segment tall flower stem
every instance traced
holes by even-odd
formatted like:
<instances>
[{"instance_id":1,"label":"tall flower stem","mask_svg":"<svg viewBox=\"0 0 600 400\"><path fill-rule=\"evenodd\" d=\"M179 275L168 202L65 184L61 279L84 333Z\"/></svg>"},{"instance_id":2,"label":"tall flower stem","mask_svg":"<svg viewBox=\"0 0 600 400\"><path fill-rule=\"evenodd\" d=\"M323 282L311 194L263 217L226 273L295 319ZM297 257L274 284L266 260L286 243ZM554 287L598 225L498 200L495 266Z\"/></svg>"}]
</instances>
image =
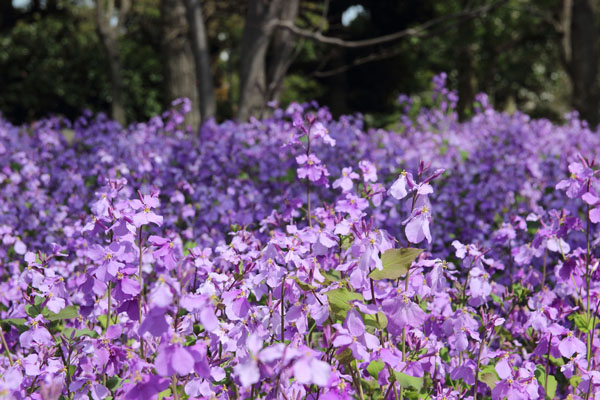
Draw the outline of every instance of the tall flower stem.
<instances>
[{"instance_id":1,"label":"tall flower stem","mask_svg":"<svg viewBox=\"0 0 600 400\"><path fill-rule=\"evenodd\" d=\"M284 277L282 281L281 298L281 341L283 344L284 340L285 326L285 322L284 320L285 316L284 311L285 313L284 303L285 285L286 277L284 274Z\"/></svg>"},{"instance_id":2,"label":"tall flower stem","mask_svg":"<svg viewBox=\"0 0 600 400\"><path fill-rule=\"evenodd\" d=\"M590 211L590 205L588 204L586 208L586 271L585 275L586 291L586 315L588 322L591 318L590 301L590 260L591 256L590 243L590 219L589 215ZM593 339L591 334L588 331L587 338L587 361L589 366L591 360L592 342ZM590 183L588 180L587 188L589 193Z\"/></svg>"},{"instance_id":3,"label":"tall flower stem","mask_svg":"<svg viewBox=\"0 0 600 400\"><path fill-rule=\"evenodd\" d=\"M143 253L142 244L142 232L143 228L140 225L138 232L138 243L139 255L138 276L140 287L140 292L138 301L139 317L139 323L141 327L142 321L142 315L143 297L144 289L143 285L142 268L142 251ZM140 333L140 354L142 359L145 359L144 352L144 344L142 335Z\"/></svg>"},{"instance_id":4,"label":"tall flower stem","mask_svg":"<svg viewBox=\"0 0 600 400\"><path fill-rule=\"evenodd\" d=\"M483 349L485 346L486 337L484 336L479 349L476 363L475 376L475 378L473 400L477 400L477 394L478 396L477 390L479 381L479 377L478 376L480 367L481 357Z\"/></svg>"},{"instance_id":5,"label":"tall flower stem","mask_svg":"<svg viewBox=\"0 0 600 400\"><path fill-rule=\"evenodd\" d=\"M552 332L549 337L548 346L547 358L546 362L545 371L544 388L545 394L547 397L548 391L548 379L549 371L550 353L552 342L552 336L553 338Z\"/></svg>"},{"instance_id":6,"label":"tall flower stem","mask_svg":"<svg viewBox=\"0 0 600 400\"><path fill-rule=\"evenodd\" d=\"M9 361L10 366L13 366L13 361L11 353L9 348L5 339L4 333L1 327L0 328L0 336L2 343L2 347L3 345L6 354Z\"/></svg>"},{"instance_id":7,"label":"tall flower stem","mask_svg":"<svg viewBox=\"0 0 600 400\"><path fill-rule=\"evenodd\" d=\"M311 205L311 192L310 181L308 177L306 179L307 207L307 217L309 226L312 227ZM310 137L310 127L307 133L307 143L306 154L307 158L309 157L310 153L311 146Z\"/></svg>"},{"instance_id":8,"label":"tall flower stem","mask_svg":"<svg viewBox=\"0 0 600 400\"><path fill-rule=\"evenodd\" d=\"M388 388L387 392L393 388L395 396L395 399L398 399L398 394L396 388L393 372L390 366L388 364L387 369L390 376L390 384L389 382L390 387ZM381 346L385 345L384 344L384 340L383 331L380 327L381 327L379 315L379 311L375 315L378 326L380 342ZM374 289L374 282L372 278L370 278L370 285L372 300L372 304L377 305Z\"/></svg>"},{"instance_id":9,"label":"tall flower stem","mask_svg":"<svg viewBox=\"0 0 600 400\"><path fill-rule=\"evenodd\" d=\"M405 362L406 360L406 334L405 327L403 327L402 330L402 361ZM409 282L410 276L410 268L409 268L406 275L405 288L405 292L408 291ZM400 385L400 400L404 399L403 398L403 387L404 386ZM414 201L413 204L414 206Z\"/></svg>"},{"instance_id":10,"label":"tall flower stem","mask_svg":"<svg viewBox=\"0 0 600 400\"><path fill-rule=\"evenodd\" d=\"M110 324L111 312L111 295L112 283L113 282L109 281L107 287L107 300L108 304L107 305L106 322L105 333L108 328Z\"/></svg>"}]
</instances>

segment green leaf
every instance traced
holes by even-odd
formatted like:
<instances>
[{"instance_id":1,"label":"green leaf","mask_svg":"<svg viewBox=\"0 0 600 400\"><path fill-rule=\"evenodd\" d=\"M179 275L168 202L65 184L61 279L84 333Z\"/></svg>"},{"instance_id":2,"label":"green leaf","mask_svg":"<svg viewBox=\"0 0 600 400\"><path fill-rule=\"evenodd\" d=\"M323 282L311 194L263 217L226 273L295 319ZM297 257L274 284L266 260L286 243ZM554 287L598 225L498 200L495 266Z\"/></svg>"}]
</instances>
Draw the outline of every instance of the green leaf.
<instances>
[{"instance_id":1,"label":"green leaf","mask_svg":"<svg viewBox=\"0 0 600 400\"><path fill-rule=\"evenodd\" d=\"M102 329L106 329L107 325L107 316L104 314L97 316L97 319L99 323L102 328Z\"/></svg>"},{"instance_id":2,"label":"green leaf","mask_svg":"<svg viewBox=\"0 0 600 400\"><path fill-rule=\"evenodd\" d=\"M304 291L312 291L316 290L316 287L313 286L300 280L298 277L294 277L293 279L294 279L300 288Z\"/></svg>"},{"instance_id":3,"label":"green leaf","mask_svg":"<svg viewBox=\"0 0 600 400\"><path fill-rule=\"evenodd\" d=\"M44 317L50 321L55 321L69 319L78 318L78 307L74 305L70 305L61 310L59 313L54 313L44 307L43 313Z\"/></svg>"},{"instance_id":4,"label":"green leaf","mask_svg":"<svg viewBox=\"0 0 600 400\"><path fill-rule=\"evenodd\" d=\"M0 322L9 324L19 329L27 329L26 321L28 321L26 319L22 318L10 318L8 319L4 319L0 321Z\"/></svg>"},{"instance_id":5,"label":"green leaf","mask_svg":"<svg viewBox=\"0 0 600 400\"><path fill-rule=\"evenodd\" d=\"M590 319L588 319L587 315L583 314L574 314L569 317L569 318L573 320L573 321L577 327L581 332L587 333L591 332L591 331L593 327L593 321Z\"/></svg>"},{"instance_id":6,"label":"green leaf","mask_svg":"<svg viewBox=\"0 0 600 400\"><path fill-rule=\"evenodd\" d=\"M440 358L444 361L448 363L450 362L449 352L448 348L444 347L442 347L439 351Z\"/></svg>"},{"instance_id":7,"label":"green leaf","mask_svg":"<svg viewBox=\"0 0 600 400\"><path fill-rule=\"evenodd\" d=\"M503 305L503 299L498 296L492 293L491 292L490 296L495 303L501 305Z\"/></svg>"},{"instance_id":8,"label":"green leaf","mask_svg":"<svg viewBox=\"0 0 600 400\"><path fill-rule=\"evenodd\" d=\"M547 380L547 389L546 398L553 399L555 398L557 387L557 382L556 378L552 375L548 375ZM537 365L536 370L534 374L537 379L540 386L544 387L546 380L546 376L545 367L541 365Z\"/></svg>"},{"instance_id":9,"label":"green leaf","mask_svg":"<svg viewBox=\"0 0 600 400\"><path fill-rule=\"evenodd\" d=\"M399 384L400 384L404 387L411 387L420 390L423 386L423 378L415 377L399 372L394 370L394 375Z\"/></svg>"},{"instance_id":10,"label":"green leaf","mask_svg":"<svg viewBox=\"0 0 600 400\"><path fill-rule=\"evenodd\" d=\"M84 336L87 336L92 338L96 338L99 336L98 333L92 330L85 328L83 329L65 328L61 331L65 336L68 339L78 339Z\"/></svg>"},{"instance_id":11,"label":"green leaf","mask_svg":"<svg viewBox=\"0 0 600 400\"><path fill-rule=\"evenodd\" d=\"M494 389L498 381L500 380L495 370L494 366L489 365L482 368L479 373L479 381L484 382L490 389Z\"/></svg>"},{"instance_id":12,"label":"green leaf","mask_svg":"<svg viewBox=\"0 0 600 400\"><path fill-rule=\"evenodd\" d=\"M110 377L112 378L107 379L106 386L109 390L114 391L115 389L119 387L122 380L121 378L117 376Z\"/></svg>"},{"instance_id":13,"label":"green leaf","mask_svg":"<svg viewBox=\"0 0 600 400\"><path fill-rule=\"evenodd\" d=\"M351 348L346 348L346 349L339 353L335 353L335 358L338 360L340 364L347 364L351 363L354 359Z\"/></svg>"},{"instance_id":14,"label":"green leaf","mask_svg":"<svg viewBox=\"0 0 600 400\"><path fill-rule=\"evenodd\" d=\"M376 315L367 314L363 315L363 319L366 326L368 326L379 329L384 329L386 328L388 323L388 319L387 318L383 312L379 311L376 316ZM377 316L379 317L379 323L377 317Z\"/></svg>"},{"instance_id":15,"label":"green leaf","mask_svg":"<svg viewBox=\"0 0 600 400\"><path fill-rule=\"evenodd\" d=\"M378 361L371 361L367 367L368 374L369 373L373 378L377 379L380 371L384 369L385 365L384 362Z\"/></svg>"},{"instance_id":16,"label":"green leaf","mask_svg":"<svg viewBox=\"0 0 600 400\"><path fill-rule=\"evenodd\" d=\"M171 396L171 392L172 393L170 388L167 389L163 391L158 394L158 400L162 400L163 399Z\"/></svg>"},{"instance_id":17,"label":"green leaf","mask_svg":"<svg viewBox=\"0 0 600 400\"><path fill-rule=\"evenodd\" d=\"M374 280L391 279L397 279L406 275L412 263L424 249L412 248L403 248L401 249L389 249L382 254L381 259L383 267L382 270L374 270L368 276Z\"/></svg>"},{"instance_id":18,"label":"green leaf","mask_svg":"<svg viewBox=\"0 0 600 400\"><path fill-rule=\"evenodd\" d=\"M27 315L33 318L40 314L39 307L38 305L34 305L28 304L24 306L25 311Z\"/></svg>"},{"instance_id":19,"label":"green leaf","mask_svg":"<svg viewBox=\"0 0 600 400\"><path fill-rule=\"evenodd\" d=\"M352 292L346 289L340 288L341 289L336 289L326 292L331 310L335 313L344 312L348 311L351 307L349 302L353 300L358 300L362 301L364 300L362 295L358 293Z\"/></svg>"},{"instance_id":20,"label":"green leaf","mask_svg":"<svg viewBox=\"0 0 600 400\"><path fill-rule=\"evenodd\" d=\"M573 388L577 388L581 382L582 380L583 379L579 376L575 375L568 379L570 384Z\"/></svg>"}]
</instances>

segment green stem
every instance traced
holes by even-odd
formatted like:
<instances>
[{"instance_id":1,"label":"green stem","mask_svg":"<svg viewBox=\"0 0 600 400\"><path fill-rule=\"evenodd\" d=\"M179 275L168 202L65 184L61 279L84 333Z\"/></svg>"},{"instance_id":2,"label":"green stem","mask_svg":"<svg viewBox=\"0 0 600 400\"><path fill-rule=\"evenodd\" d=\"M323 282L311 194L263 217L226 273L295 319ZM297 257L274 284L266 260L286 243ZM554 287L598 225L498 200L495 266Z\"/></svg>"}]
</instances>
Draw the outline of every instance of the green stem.
<instances>
[{"instance_id":1,"label":"green stem","mask_svg":"<svg viewBox=\"0 0 600 400\"><path fill-rule=\"evenodd\" d=\"M596 307L592 320L592 328L590 334L590 338L591 336L592 340L595 334L596 316L600 307L600 301L599 301ZM591 392L592 385L590 381L586 395L585 400L589 400ZM588 363L588 370L592 370L593 366ZM591 353L591 348L587 350Z\"/></svg>"},{"instance_id":2,"label":"green stem","mask_svg":"<svg viewBox=\"0 0 600 400\"><path fill-rule=\"evenodd\" d=\"M485 335L480 345L477 358L475 374L475 378L474 391L473 400L477 400L477 394L478 380L479 382L478 376L480 365L482 352L485 345Z\"/></svg>"},{"instance_id":3,"label":"green stem","mask_svg":"<svg viewBox=\"0 0 600 400\"><path fill-rule=\"evenodd\" d=\"M354 383L357 389L360 400L364 400L364 397L361 384L360 381L360 375L359 375L357 370L354 369L352 363L351 363L347 365L349 365L350 372Z\"/></svg>"},{"instance_id":4,"label":"green stem","mask_svg":"<svg viewBox=\"0 0 600 400\"><path fill-rule=\"evenodd\" d=\"M406 342L405 327L403 327L402 332L402 361L405 362L406 360ZM405 291L409 291L408 290L410 275L410 268L407 272L406 276L405 287ZM403 400L403 387L404 386L400 385L400 400Z\"/></svg>"},{"instance_id":5,"label":"green stem","mask_svg":"<svg viewBox=\"0 0 600 400\"><path fill-rule=\"evenodd\" d=\"M549 369L550 353L552 342L552 333L551 333L549 338L548 347L547 357L545 369L545 377L544 384L545 396L548 396L548 381Z\"/></svg>"},{"instance_id":6,"label":"green stem","mask_svg":"<svg viewBox=\"0 0 600 400\"><path fill-rule=\"evenodd\" d=\"M139 321L140 327L142 323L143 293L143 288L142 265L142 231L143 229L140 225L138 235L139 259L138 278L140 286L140 292L138 301L139 315ZM144 352L144 344L142 335L140 333L140 354L142 359L145 359Z\"/></svg>"},{"instance_id":7,"label":"green stem","mask_svg":"<svg viewBox=\"0 0 600 400\"><path fill-rule=\"evenodd\" d=\"M111 295L112 283L110 280L108 283L107 292L108 300L106 319L106 325L105 332L106 332L110 324L111 314Z\"/></svg>"},{"instance_id":8,"label":"green stem","mask_svg":"<svg viewBox=\"0 0 600 400\"><path fill-rule=\"evenodd\" d=\"M4 333L1 327L0 328L0 337L2 342L2 346L3 346L11 367L13 366L13 361L11 353L4 336Z\"/></svg>"},{"instance_id":9,"label":"green stem","mask_svg":"<svg viewBox=\"0 0 600 400\"><path fill-rule=\"evenodd\" d=\"M284 311L285 313L284 307L284 303L285 285L286 277L284 274L284 277L282 281L281 298L281 341L283 344L284 340L285 324L284 318L285 316Z\"/></svg>"},{"instance_id":10,"label":"green stem","mask_svg":"<svg viewBox=\"0 0 600 400\"><path fill-rule=\"evenodd\" d=\"M590 219L589 214L590 210L590 206L588 203L587 207L586 218L586 271L585 275L586 287L586 320L591 320L590 299L590 260L591 256L590 243ZM592 340L592 336L588 332L587 339L587 361L589 366L591 360ZM589 190L590 184L588 181L588 192Z\"/></svg>"},{"instance_id":11,"label":"green stem","mask_svg":"<svg viewBox=\"0 0 600 400\"><path fill-rule=\"evenodd\" d=\"M177 391L176 377L174 374L171 379L171 385L174 398L174 400L179 400L179 395Z\"/></svg>"}]
</instances>

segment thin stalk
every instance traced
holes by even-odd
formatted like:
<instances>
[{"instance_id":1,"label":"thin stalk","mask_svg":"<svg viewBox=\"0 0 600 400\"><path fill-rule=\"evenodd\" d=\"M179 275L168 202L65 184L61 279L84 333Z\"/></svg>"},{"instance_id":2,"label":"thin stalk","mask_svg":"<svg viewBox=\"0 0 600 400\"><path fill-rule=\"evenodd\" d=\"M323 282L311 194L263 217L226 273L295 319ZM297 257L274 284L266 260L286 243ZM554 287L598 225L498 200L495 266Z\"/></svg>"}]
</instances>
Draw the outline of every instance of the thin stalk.
<instances>
[{"instance_id":1,"label":"thin stalk","mask_svg":"<svg viewBox=\"0 0 600 400\"><path fill-rule=\"evenodd\" d=\"M4 333L1 327L0 328L0 337L2 342L2 346L3 346L11 367L13 366L13 361L11 353L4 336Z\"/></svg>"},{"instance_id":2,"label":"thin stalk","mask_svg":"<svg viewBox=\"0 0 600 400\"><path fill-rule=\"evenodd\" d=\"M390 374L390 387L387 389L388 393L391 388L394 388L395 398L398 399L398 396L395 385L395 381L393 378L393 373L391 367L387 366L388 373ZM377 305L374 289L374 282L372 278L370 278L370 286L372 298L372 304ZM383 329L378 328L381 346L385 345L384 344ZM382 326L380 324L379 314L378 312L375 314L378 327Z\"/></svg>"},{"instance_id":3,"label":"thin stalk","mask_svg":"<svg viewBox=\"0 0 600 400\"><path fill-rule=\"evenodd\" d=\"M284 318L285 314L284 313L284 304L285 284L286 277L284 274L284 279L282 280L281 299L281 341L283 344L284 340L285 323Z\"/></svg>"},{"instance_id":4,"label":"thin stalk","mask_svg":"<svg viewBox=\"0 0 600 400\"><path fill-rule=\"evenodd\" d=\"M357 370L356 372L352 365L353 364L349 364L349 367L352 378L356 388L358 392L359 398L362 400L364 400L364 397L361 384L360 383L360 375L359 377L358 372Z\"/></svg>"},{"instance_id":5,"label":"thin stalk","mask_svg":"<svg viewBox=\"0 0 600 400\"><path fill-rule=\"evenodd\" d=\"M549 395L548 394L548 381L549 369L550 353L552 342L552 333L551 333L549 338L548 347L547 357L545 369L545 375L544 384L545 396Z\"/></svg>"},{"instance_id":6,"label":"thin stalk","mask_svg":"<svg viewBox=\"0 0 600 400\"><path fill-rule=\"evenodd\" d=\"M310 187L310 181L308 177L306 179L307 207L307 215L309 227L312 227L311 206L311 201L310 196L311 192ZM310 139L310 127L307 133L307 148L306 153L307 159L310 155L311 144Z\"/></svg>"},{"instance_id":7,"label":"thin stalk","mask_svg":"<svg viewBox=\"0 0 600 400\"><path fill-rule=\"evenodd\" d=\"M405 362L406 360L406 336L405 327L403 327L402 332L402 361ZM406 275L405 287L405 291L409 291L408 290L410 275L410 268L409 268ZM400 400L403 400L403 387L404 386L400 385Z\"/></svg>"},{"instance_id":8,"label":"thin stalk","mask_svg":"<svg viewBox=\"0 0 600 400\"><path fill-rule=\"evenodd\" d=\"M485 345L485 334L484 337L480 345L477 358L475 374L475 378L474 391L473 400L477 400L477 394L478 380L479 382L478 375L479 371L482 352Z\"/></svg>"},{"instance_id":9,"label":"thin stalk","mask_svg":"<svg viewBox=\"0 0 600 400\"><path fill-rule=\"evenodd\" d=\"M106 332L110 324L111 312L111 295L112 283L110 280L108 283L107 291L108 301L106 319L107 320L106 325L105 332Z\"/></svg>"},{"instance_id":10,"label":"thin stalk","mask_svg":"<svg viewBox=\"0 0 600 400\"><path fill-rule=\"evenodd\" d=\"M595 334L596 316L600 307L600 301L599 301L596 307L592 320L592 328L590 334L590 338L591 336L592 340ZM591 392L592 384L590 381L586 395L585 400L589 400ZM591 371L593 366L588 363L588 369ZM588 350L591 351L591 349Z\"/></svg>"},{"instance_id":11,"label":"thin stalk","mask_svg":"<svg viewBox=\"0 0 600 400\"><path fill-rule=\"evenodd\" d=\"M174 374L171 379L171 385L174 398L174 400L179 400L179 395L177 391L176 378L176 377Z\"/></svg>"},{"instance_id":12,"label":"thin stalk","mask_svg":"<svg viewBox=\"0 0 600 400\"><path fill-rule=\"evenodd\" d=\"M547 249L544 250L543 261L543 267L542 286L542 291L544 291L546 286L545 284L546 280L546 276L547 272L546 273L547 257Z\"/></svg>"},{"instance_id":13,"label":"thin stalk","mask_svg":"<svg viewBox=\"0 0 600 400\"><path fill-rule=\"evenodd\" d=\"M591 319L590 300L590 260L591 256L590 243L590 219L589 214L590 210L590 206L588 203L586 213L586 271L585 275L586 287L586 312L587 320ZM591 359L592 341L592 337L589 333L587 336L587 361L589 366ZM590 183L588 180L588 192L590 188Z\"/></svg>"},{"instance_id":14,"label":"thin stalk","mask_svg":"<svg viewBox=\"0 0 600 400\"><path fill-rule=\"evenodd\" d=\"M139 260L138 276L140 287L140 292L138 301L139 315L139 323L141 327L142 321L143 292L144 292L143 288L142 265L142 227L140 226L138 233ZM145 359L144 352L144 344L142 335L140 335L140 354L142 359Z\"/></svg>"}]
</instances>

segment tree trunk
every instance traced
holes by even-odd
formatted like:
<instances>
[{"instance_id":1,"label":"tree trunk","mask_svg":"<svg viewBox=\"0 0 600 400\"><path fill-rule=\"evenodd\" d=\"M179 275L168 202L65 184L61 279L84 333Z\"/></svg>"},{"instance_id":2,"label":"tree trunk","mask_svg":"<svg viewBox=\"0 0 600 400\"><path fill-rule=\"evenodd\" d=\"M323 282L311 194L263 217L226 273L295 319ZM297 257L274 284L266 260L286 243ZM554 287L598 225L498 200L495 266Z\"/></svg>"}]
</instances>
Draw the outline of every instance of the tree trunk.
<instances>
[{"instance_id":1,"label":"tree trunk","mask_svg":"<svg viewBox=\"0 0 600 400\"><path fill-rule=\"evenodd\" d=\"M266 56L273 28L270 24L277 16L282 4L285 0L249 0L242 42L240 68L240 101L238 113L238 120L243 121L248 120L250 116L261 117L268 100L268 92L266 70Z\"/></svg>"},{"instance_id":2,"label":"tree trunk","mask_svg":"<svg viewBox=\"0 0 600 400\"><path fill-rule=\"evenodd\" d=\"M210 54L208 44L208 40L205 27L200 0L185 0L185 3L192 42L192 48L195 60L196 79L197 83L200 113L202 121L214 116L216 111L216 106L212 75L210 67Z\"/></svg>"},{"instance_id":3,"label":"tree trunk","mask_svg":"<svg viewBox=\"0 0 600 400\"><path fill-rule=\"evenodd\" d=\"M564 0L563 7L563 30L562 51L567 70L572 86L572 105L580 113L580 117L588 122L591 127L596 127L599 121L598 101L600 100L598 82L598 59L599 55L596 13L595 6L591 0Z\"/></svg>"},{"instance_id":4,"label":"tree trunk","mask_svg":"<svg viewBox=\"0 0 600 400\"><path fill-rule=\"evenodd\" d=\"M129 2L122 0L116 25L111 25L111 19L115 16L113 15L115 5L114 0L97 0L95 14L97 31L102 45L106 54L109 67L109 72L111 84L110 90L111 94L111 114L112 118L124 126L126 122L124 99L124 88L122 72L122 67L118 42L120 29L129 10Z\"/></svg>"},{"instance_id":5,"label":"tree trunk","mask_svg":"<svg viewBox=\"0 0 600 400\"><path fill-rule=\"evenodd\" d=\"M183 0L161 0L161 10L163 34L162 48L165 76L165 93L168 104L175 99L186 97L191 101L191 110L186 117L186 123L195 128L199 126L201 119L199 108L198 90L196 84L195 62L190 42L186 12Z\"/></svg>"},{"instance_id":6,"label":"tree trunk","mask_svg":"<svg viewBox=\"0 0 600 400\"><path fill-rule=\"evenodd\" d=\"M460 41L457 57L458 87L458 93L459 97L457 107L458 116L461 121L465 120L469 117L475 97L476 86L475 77L475 72L473 62L473 54L472 33L474 30L474 24L472 19L459 22L458 33L458 37ZM464 8L469 5L464 1L462 7Z\"/></svg>"},{"instance_id":7,"label":"tree trunk","mask_svg":"<svg viewBox=\"0 0 600 400\"><path fill-rule=\"evenodd\" d=\"M278 29L275 33L273 44L272 59L269 63L268 73L267 77L269 82L267 94L268 94L268 100L272 100L279 101L283 87L283 82L289 68L294 59L294 50L296 42L292 32L286 29ZM284 22L294 23L298 15L299 7L299 0L287 0L279 11L279 19Z\"/></svg>"}]
</instances>

